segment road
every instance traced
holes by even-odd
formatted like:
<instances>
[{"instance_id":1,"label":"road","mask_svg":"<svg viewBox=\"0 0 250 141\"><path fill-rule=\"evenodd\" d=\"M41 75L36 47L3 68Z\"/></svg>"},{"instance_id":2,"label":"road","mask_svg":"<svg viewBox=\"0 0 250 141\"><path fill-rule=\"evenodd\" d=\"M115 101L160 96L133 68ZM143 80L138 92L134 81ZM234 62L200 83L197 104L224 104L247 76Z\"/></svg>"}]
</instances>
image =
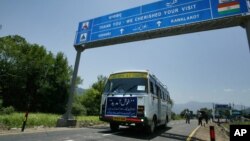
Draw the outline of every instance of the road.
<instances>
[{"instance_id":1,"label":"road","mask_svg":"<svg viewBox=\"0 0 250 141\"><path fill-rule=\"evenodd\" d=\"M175 141L186 140L190 134L197 126L197 121L192 119L190 124L186 124L185 121L181 120L179 121L171 121L166 129L160 129L162 128L157 129L155 133L151 135L147 134L142 130L137 128L128 128L124 127L122 128L117 132L111 132L108 126L93 127L85 128L72 129L61 131L55 131L35 133L24 133L12 135L1 135L0 137L0 141L132 141L130 140L137 141L149 140L152 141L164 141L166 140L171 141Z\"/></svg>"}]
</instances>

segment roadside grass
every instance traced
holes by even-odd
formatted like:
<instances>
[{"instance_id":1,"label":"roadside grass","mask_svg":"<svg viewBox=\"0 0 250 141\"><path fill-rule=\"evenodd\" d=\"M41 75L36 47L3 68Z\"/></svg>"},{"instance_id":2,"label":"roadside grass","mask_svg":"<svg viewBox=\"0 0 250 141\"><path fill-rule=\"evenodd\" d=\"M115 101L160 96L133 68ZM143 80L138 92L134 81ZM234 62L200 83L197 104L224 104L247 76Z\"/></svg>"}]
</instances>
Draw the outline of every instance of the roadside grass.
<instances>
[{"instance_id":1,"label":"roadside grass","mask_svg":"<svg viewBox=\"0 0 250 141\"><path fill-rule=\"evenodd\" d=\"M250 121L244 121L246 122L240 121L236 121L232 123L222 123L222 124L225 128L230 129L230 125L250 125Z\"/></svg>"},{"instance_id":2,"label":"roadside grass","mask_svg":"<svg viewBox=\"0 0 250 141\"><path fill-rule=\"evenodd\" d=\"M176 116L171 120L181 120L186 119L180 116Z\"/></svg>"},{"instance_id":3,"label":"roadside grass","mask_svg":"<svg viewBox=\"0 0 250 141\"><path fill-rule=\"evenodd\" d=\"M54 114L36 113L30 113L28 116L27 122L26 124L26 128L31 128L40 126L47 127L56 127L57 120L62 116L60 115ZM21 128L24 120L25 120L25 113L13 113L8 115L6 114L0 116L0 128L4 129L17 128ZM101 121L99 121L99 117L97 116L77 116L76 118L77 120L77 124L80 126L78 127L89 126L104 123Z\"/></svg>"},{"instance_id":4,"label":"roadside grass","mask_svg":"<svg viewBox=\"0 0 250 141\"><path fill-rule=\"evenodd\" d=\"M237 122L234 122L230 125L250 125L250 121L245 122L239 121L235 121Z\"/></svg>"},{"instance_id":5,"label":"roadside grass","mask_svg":"<svg viewBox=\"0 0 250 141\"><path fill-rule=\"evenodd\" d=\"M76 118L77 122L77 126L79 127L83 127L96 125L106 123L104 122L99 120L99 116L77 116Z\"/></svg>"}]
</instances>

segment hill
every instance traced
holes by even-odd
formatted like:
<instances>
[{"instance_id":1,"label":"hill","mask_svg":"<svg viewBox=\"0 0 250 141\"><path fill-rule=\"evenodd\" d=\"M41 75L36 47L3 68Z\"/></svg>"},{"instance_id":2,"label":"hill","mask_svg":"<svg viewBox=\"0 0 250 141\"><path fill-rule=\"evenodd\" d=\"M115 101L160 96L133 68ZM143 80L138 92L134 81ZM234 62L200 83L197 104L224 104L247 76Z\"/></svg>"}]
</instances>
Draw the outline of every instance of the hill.
<instances>
[{"instance_id":1,"label":"hill","mask_svg":"<svg viewBox=\"0 0 250 141\"><path fill-rule=\"evenodd\" d=\"M213 107L213 103L211 102L198 102L193 101L183 104L174 104L173 108L173 112L177 113L175 114L181 114L179 113L185 109L188 109L193 111L194 113L201 108L207 108L212 109Z\"/></svg>"},{"instance_id":2,"label":"hill","mask_svg":"<svg viewBox=\"0 0 250 141\"><path fill-rule=\"evenodd\" d=\"M79 87L75 89L75 93L78 95L81 95L87 90Z\"/></svg>"},{"instance_id":3,"label":"hill","mask_svg":"<svg viewBox=\"0 0 250 141\"><path fill-rule=\"evenodd\" d=\"M179 113L185 109L188 109L194 111L192 112L196 113L196 111L202 108L206 108L211 109L213 108L213 104L215 104L212 102L200 102L192 101L187 103L181 104L174 104L172 111L176 113L177 114L181 114ZM242 105L234 105L233 108L239 110L241 110L245 108L249 108ZM214 103L216 104L220 104L221 103ZM225 104L227 104L226 102Z\"/></svg>"}]
</instances>

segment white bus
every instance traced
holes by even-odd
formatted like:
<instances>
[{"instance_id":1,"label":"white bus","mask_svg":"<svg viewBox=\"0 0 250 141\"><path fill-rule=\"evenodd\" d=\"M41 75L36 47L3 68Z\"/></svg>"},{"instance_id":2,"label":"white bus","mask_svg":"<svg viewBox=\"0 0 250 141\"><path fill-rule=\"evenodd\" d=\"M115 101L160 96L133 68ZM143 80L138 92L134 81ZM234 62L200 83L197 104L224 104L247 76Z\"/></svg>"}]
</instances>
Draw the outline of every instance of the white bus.
<instances>
[{"instance_id":1,"label":"white bus","mask_svg":"<svg viewBox=\"0 0 250 141\"><path fill-rule=\"evenodd\" d=\"M156 127L161 125L163 126L167 126L167 124L171 118L171 111L172 107L169 93L166 87L153 75L148 72L150 71L124 71L113 73L110 75L106 84L104 92L102 95L100 113L100 120L109 122L111 130L118 130L120 125L131 126L131 125L142 126L146 128L148 132L153 133Z\"/></svg>"}]
</instances>

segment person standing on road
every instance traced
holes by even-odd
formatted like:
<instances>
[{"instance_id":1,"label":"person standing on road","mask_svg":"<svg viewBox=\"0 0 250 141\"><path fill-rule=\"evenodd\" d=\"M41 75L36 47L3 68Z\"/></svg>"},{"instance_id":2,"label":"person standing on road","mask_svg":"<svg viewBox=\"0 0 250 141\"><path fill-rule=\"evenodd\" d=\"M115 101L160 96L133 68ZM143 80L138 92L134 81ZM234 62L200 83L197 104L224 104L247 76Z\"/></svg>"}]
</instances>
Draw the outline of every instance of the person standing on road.
<instances>
[{"instance_id":1,"label":"person standing on road","mask_svg":"<svg viewBox=\"0 0 250 141\"><path fill-rule=\"evenodd\" d=\"M190 113L188 109L185 114L186 122L186 124L190 124Z\"/></svg>"},{"instance_id":2,"label":"person standing on road","mask_svg":"<svg viewBox=\"0 0 250 141\"><path fill-rule=\"evenodd\" d=\"M201 125L202 127L202 117L203 119L202 114L199 110L197 114L198 121L198 125Z\"/></svg>"},{"instance_id":3,"label":"person standing on road","mask_svg":"<svg viewBox=\"0 0 250 141\"><path fill-rule=\"evenodd\" d=\"M206 124L208 124L209 117L207 112L206 114L205 112L204 119L205 117Z\"/></svg>"}]
</instances>

